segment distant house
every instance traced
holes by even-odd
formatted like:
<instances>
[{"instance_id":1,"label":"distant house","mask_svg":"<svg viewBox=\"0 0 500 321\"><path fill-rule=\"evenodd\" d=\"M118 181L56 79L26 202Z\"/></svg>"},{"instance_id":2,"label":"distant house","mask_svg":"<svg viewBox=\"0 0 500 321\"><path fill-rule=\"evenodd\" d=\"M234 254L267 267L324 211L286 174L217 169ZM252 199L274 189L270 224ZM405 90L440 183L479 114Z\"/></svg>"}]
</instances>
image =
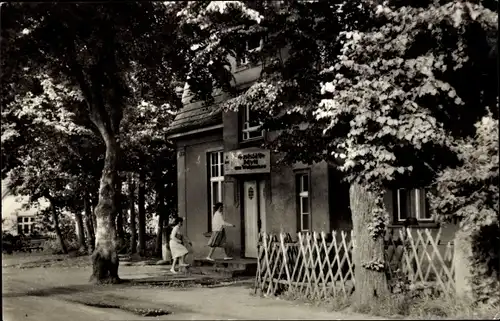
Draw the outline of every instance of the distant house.
<instances>
[{"instance_id":1,"label":"distant house","mask_svg":"<svg viewBox=\"0 0 500 321\"><path fill-rule=\"evenodd\" d=\"M37 213L37 209L30 209L26 210L22 208L22 204L28 200L24 197L17 197L11 194L5 181L2 181L2 209L1 213L2 217L2 232L7 232L13 235L21 235L19 234L30 235L35 229L35 218Z\"/></svg>"},{"instance_id":2,"label":"distant house","mask_svg":"<svg viewBox=\"0 0 500 321\"><path fill-rule=\"evenodd\" d=\"M282 231L291 233L313 231L328 231L352 228L349 194L349 185L341 181L341 176L330 163L322 162L309 165L298 163L291 166L276 165L277 155L269 150L259 148L264 140L272 140L276 133L262 131L249 107L238 111L223 112L220 105L228 96L220 90L214 92L215 104L205 107L202 102L193 100L193 96L186 83L182 96L183 107L175 118L168 133L168 138L175 142L177 150L178 185L178 214L185 219L185 229L193 244L194 255L200 257L206 255L207 232L210 232L213 207L216 202L223 202L225 219L237 226L227 229L227 239L235 256L257 258L258 232L276 233ZM385 196L386 206L392 216L392 228L403 227L406 220L411 217L418 227L438 228L438 225L430 215L424 189L398 189L388 191ZM235 88L243 90L257 80L262 70L262 65L250 65L247 60L231 59ZM442 240L449 241L453 236L453 228L443 231Z\"/></svg>"}]
</instances>

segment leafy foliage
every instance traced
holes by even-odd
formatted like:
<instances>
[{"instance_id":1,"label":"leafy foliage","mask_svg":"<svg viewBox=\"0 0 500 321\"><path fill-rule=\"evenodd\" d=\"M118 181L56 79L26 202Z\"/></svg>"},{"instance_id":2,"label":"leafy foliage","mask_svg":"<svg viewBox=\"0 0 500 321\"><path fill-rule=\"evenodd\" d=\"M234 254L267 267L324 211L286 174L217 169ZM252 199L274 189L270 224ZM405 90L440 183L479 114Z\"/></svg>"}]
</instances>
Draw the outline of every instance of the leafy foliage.
<instances>
[{"instance_id":1,"label":"leafy foliage","mask_svg":"<svg viewBox=\"0 0 500 321\"><path fill-rule=\"evenodd\" d=\"M232 91L236 96L225 103L226 108L236 110L244 106L259 110L264 129L274 131L272 141L266 144L276 152L282 152L284 162L310 162L322 160L338 165L349 182L363 184L374 196L377 202L368 228L375 239L381 237L390 219L382 201L386 187L429 187L443 173L458 180L442 202L454 204L466 203L459 213L446 208L437 214L465 217L472 222L494 223L493 212L481 204L494 204L498 198L498 190L486 188L480 190L460 189L460 177L477 175L478 183L487 178L493 180L499 169L490 158L493 153L482 153L482 160L492 168L480 171L453 173L453 169L465 162L461 149L476 133L475 124L491 111L490 119L498 119L497 56L498 15L494 12L496 1L446 1L386 1L382 3L366 1L282 1L278 2L250 1L231 2L220 10L210 11L213 2L190 3L183 14L185 24L192 41L191 48L196 54L188 79L191 89L204 98L210 96L214 86L231 87L231 78L226 76L227 65L235 69L234 57L244 54L263 66L261 76L244 92ZM252 52L238 49L238 44L256 35L264 39L263 48ZM490 125L481 129L488 137L496 136Z\"/></svg>"},{"instance_id":2,"label":"leafy foliage","mask_svg":"<svg viewBox=\"0 0 500 321\"><path fill-rule=\"evenodd\" d=\"M484 302L488 301L499 304L497 294L500 289L500 273L498 265L500 249L500 233L498 208L499 204L499 188L498 184L499 174L499 144L498 140L499 130L498 120L491 113L484 117L476 125L476 136L463 141L455 147L463 163L460 167L448 168L439 173L437 180L437 190L435 195L431 195L431 203L433 210L441 214L441 218L446 221L459 219L461 229L469 235L473 248L473 256L471 260L473 264L472 275L472 284L478 301Z\"/></svg>"},{"instance_id":3,"label":"leafy foliage","mask_svg":"<svg viewBox=\"0 0 500 321\"><path fill-rule=\"evenodd\" d=\"M486 108L497 103L496 74L490 66L496 64L493 48L497 31L497 14L482 5L471 2L444 1L439 3L394 1L376 5L363 1L338 2L316 1L286 1L275 7L264 1L253 5L261 16L243 14L252 4L243 1L238 6L243 17L255 17L247 20L227 18L237 6L222 11L209 12L207 4L197 4L198 11L185 23L213 36L204 38L204 47L195 47L205 66L202 72L190 74L189 84L205 81L206 86L191 87L202 89L209 85L207 74L221 81L218 73L207 67L206 61L223 58L241 37L242 33L264 35L264 47L258 53L264 66L261 77L244 93L227 102L226 107L236 109L245 105L262 111L265 128L281 131L271 145L275 151L283 151L287 162L326 160L339 163L349 181L366 184L377 197L378 208L373 213L374 221L370 227L375 238L383 232L388 218L382 200L384 189L393 185L427 186L432 182L437 170L460 163L452 147L456 139L473 134L473 124L485 114ZM215 32L224 29L225 33Z\"/></svg>"},{"instance_id":4,"label":"leafy foliage","mask_svg":"<svg viewBox=\"0 0 500 321\"><path fill-rule=\"evenodd\" d=\"M9 3L2 6L2 82L2 103L9 108L2 116L2 125L8 129L2 136L2 148L10 153L2 153L2 175L14 177L18 192L35 198L49 194L57 196L58 205L81 211L83 196L90 192L93 201L98 194L98 177L102 174L106 179L101 181L109 193L101 193L96 212L97 217L114 217L116 208L114 193L112 186L116 185L116 170L150 170L167 154L169 160L159 172L172 176L172 150L162 133L168 125L177 104L172 84L185 70L183 38L177 36L175 10L178 4L146 3L68 4L36 3L31 4ZM113 219L106 219L101 222L96 235L101 244L113 244ZM131 151L125 156L118 151L120 146Z\"/></svg>"},{"instance_id":5,"label":"leafy foliage","mask_svg":"<svg viewBox=\"0 0 500 321\"><path fill-rule=\"evenodd\" d=\"M318 118L328 119L330 123L326 131L345 128L340 140L333 141L331 148L344 151L339 156L345 160L340 168L347 174L349 180L365 183L377 191L393 182L399 183L404 180L414 186L428 186L432 181L436 170L456 165L455 139L470 135L475 121L485 114L486 108L497 103L497 91L488 82L493 80L493 73L484 73L489 66L486 62L493 63L488 42L497 30L497 17L492 11L480 6L465 2L449 2L442 4L431 4L423 8L404 6L399 8L380 4L375 12L382 25L367 32L343 32L340 39L343 43L342 53L337 63L323 72L331 75L332 80L322 85L322 90L328 98L322 100L316 113ZM373 217L377 220L384 211L382 201L379 196L379 208ZM379 228L371 227L381 234L384 226L379 224ZM481 85L471 88L470 81Z\"/></svg>"}]
</instances>

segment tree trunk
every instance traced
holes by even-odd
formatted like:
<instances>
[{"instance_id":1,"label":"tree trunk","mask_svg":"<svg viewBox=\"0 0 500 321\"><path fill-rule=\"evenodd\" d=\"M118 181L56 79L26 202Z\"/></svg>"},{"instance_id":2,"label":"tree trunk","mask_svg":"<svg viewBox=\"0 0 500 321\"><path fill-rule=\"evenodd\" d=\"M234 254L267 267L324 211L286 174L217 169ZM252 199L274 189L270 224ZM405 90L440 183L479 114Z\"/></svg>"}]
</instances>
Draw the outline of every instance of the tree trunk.
<instances>
[{"instance_id":1,"label":"tree trunk","mask_svg":"<svg viewBox=\"0 0 500 321\"><path fill-rule=\"evenodd\" d=\"M363 186L358 184L353 183L350 188L350 203L352 215L353 227L355 246L353 250L353 256L355 283L354 301L356 305L363 306L374 302L378 297L382 297L389 294L387 278L384 270L377 271L363 267L363 263L374 261L384 262L384 244L382 236L375 239L371 236L367 227L372 221L372 212L376 204L374 196Z\"/></svg>"},{"instance_id":2,"label":"tree trunk","mask_svg":"<svg viewBox=\"0 0 500 321\"><path fill-rule=\"evenodd\" d=\"M158 258L162 256L162 239L164 219L166 214L165 212L164 191L163 185L161 181L157 181L155 185L156 190L157 204L157 213L158 219L157 234L155 246L155 254Z\"/></svg>"},{"instance_id":3,"label":"tree trunk","mask_svg":"<svg viewBox=\"0 0 500 321\"><path fill-rule=\"evenodd\" d=\"M132 175L129 175L129 180L128 184L129 190L129 194L130 216L130 228L131 232L130 251L132 254L136 253L137 249L137 230L136 223L135 200L135 184L134 179Z\"/></svg>"},{"instance_id":4,"label":"tree trunk","mask_svg":"<svg viewBox=\"0 0 500 321\"><path fill-rule=\"evenodd\" d=\"M85 252L86 248L85 237L84 225L83 221L82 214L80 211L76 211L75 214L75 218L77 229L77 236L79 244L79 251L81 252Z\"/></svg>"},{"instance_id":5,"label":"tree trunk","mask_svg":"<svg viewBox=\"0 0 500 321\"><path fill-rule=\"evenodd\" d=\"M118 240L118 244L120 248L123 246L124 242L124 228L123 219L122 198L122 182L120 178L118 176L117 189L116 197L117 211L117 217L116 221Z\"/></svg>"},{"instance_id":6,"label":"tree trunk","mask_svg":"<svg viewBox=\"0 0 500 321\"><path fill-rule=\"evenodd\" d=\"M94 231L94 235L96 230L97 232L97 221L95 213L96 201L95 203L89 195L90 209L91 207L91 213L92 227Z\"/></svg>"},{"instance_id":7,"label":"tree trunk","mask_svg":"<svg viewBox=\"0 0 500 321\"><path fill-rule=\"evenodd\" d=\"M162 253L162 242L163 226L164 218L163 220L163 215L160 214L158 217L157 236L156 235L155 250L155 256L157 257L161 257Z\"/></svg>"},{"instance_id":8,"label":"tree trunk","mask_svg":"<svg viewBox=\"0 0 500 321\"><path fill-rule=\"evenodd\" d=\"M145 181L144 174L141 170L139 177L138 200L138 228L139 250L139 255L142 256L145 254L146 246L146 228L145 205Z\"/></svg>"},{"instance_id":9,"label":"tree trunk","mask_svg":"<svg viewBox=\"0 0 500 321\"><path fill-rule=\"evenodd\" d=\"M67 255L68 251L62 235L62 233L59 224L59 219L57 211L54 200L51 198L49 198L50 203L51 207L52 218L53 218L55 232L61 247L63 253Z\"/></svg>"},{"instance_id":10,"label":"tree trunk","mask_svg":"<svg viewBox=\"0 0 500 321\"><path fill-rule=\"evenodd\" d=\"M84 205L85 217L86 227L88 238L88 245L89 253L93 252L95 248L95 236L94 227L92 219L92 211L91 206L88 195L87 193L84 197Z\"/></svg>"},{"instance_id":11,"label":"tree trunk","mask_svg":"<svg viewBox=\"0 0 500 321\"><path fill-rule=\"evenodd\" d=\"M116 195L117 169L119 146L116 141L114 134L109 131L104 124L97 122L97 126L102 135L106 145L106 152L102 174L100 183L98 204L94 210L97 225L96 236L96 248L92 255L93 269L91 280L98 283L116 283L120 281L118 274L118 269L119 263L117 251L115 218L116 220Z\"/></svg>"}]
</instances>

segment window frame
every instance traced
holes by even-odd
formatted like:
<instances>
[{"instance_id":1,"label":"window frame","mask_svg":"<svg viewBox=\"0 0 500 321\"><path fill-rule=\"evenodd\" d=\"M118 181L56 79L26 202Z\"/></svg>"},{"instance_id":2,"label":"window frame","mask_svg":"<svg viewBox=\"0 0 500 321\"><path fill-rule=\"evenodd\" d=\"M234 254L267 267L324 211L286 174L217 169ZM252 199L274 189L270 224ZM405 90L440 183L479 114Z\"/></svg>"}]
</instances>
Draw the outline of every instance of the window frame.
<instances>
[{"instance_id":1,"label":"window frame","mask_svg":"<svg viewBox=\"0 0 500 321\"><path fill-rule=\"evenodd\" d=\"M239 68L243 68L248 67L252 64L251 63L247 54L245 53L250 52L253 52L257 50L262 50L264 42L264 38L262 36L259 41L259 45L253 48L249 49L249 40L245 40L245 52L241 57L236 57L236 67Z\"/></svg>"},{"instance_id":2,"label":"window frame","mask_svg":"<svg viewBox=\"0 0 500 321\"><path fill-rule=\"evenodd\" d=\"M207 160L208 182L208 194L207 192L209 198L208 203L208 232L212 232L212 219L213 211L215 203L219 202L223 202L224 182L224 154L223 150L215 150L207 153L208 161ZM214 201L214 183L218 184L217 185L217 190L218 200ZM217 176L213 176L213 169L215 166L217 169ZM214 165L212 156L217 155L217 161Z\"/></svg>"},{"instance_id":3,"label":"window frame","mask_svg":"<svg viewBox=\"0 0 500 321\"><path fill-rule=\"evenodd\" d=\"M307 233L312 231L312 209L311 186L311 175L310 170L301 170L295 172L296 196L296 203L297 225L297 232ZM303 213L303 202L307 197L307 205L308 211ZM308 215L307 216L308 228L304 230L304 216ZM307 181L307 190L304 190L304 182ZM304 181L304 177L308 178Z\"/></svg>"},{"instance_id":4,"label":"window frame","mask_svg":"<svg viewBox=\"0 0 500 321\"><path fill-rule=\"evenodd\" d=\"M428 199L426 196L426 188L398 188L393 190L393 211L394 223L399 225L404 224L407 219L411 218L415 218L419 224L435 224L435 219L431 214L429 218L424 216L428 214ZM413 217L411 211L406 217L402 217L401 192L406 191L410 190L410 200L414 199L419 201L414 201L410 206L414 205L416 207L411 209L415 211L415 217ZM423 197L424 208L422 212L420 206L422 202Z\"/></svg>"},{"instance_id":5,"label":"window frame","mask_svg":"<svg viewBox=\"0 0 500 321\"><path fill-rule=\"evenodd\" d=\"M18 234L29 235L34 232L35 219L34 217L28 216L18 216L17 219L17 230ZM26 228L28 229L28 232L25 232Z\"/></svg>"},{"instance_id":6,"label":"window frame","mask_svg":"<svg viewBox=\"0 0 500 321\"><path fill-rule=\"evenodd\" d=\"M260 121L258 126L249 126L252 121L251 112L251 110L250 106L245 106L243 111L242 112L242 118L241 138L242 142L246 142L263 139L265 134L263 129L261 129L262 125ZM260 136L251 137L249 136L253 133L257 133L260 132Z\"/></svg>"}]
</instances>

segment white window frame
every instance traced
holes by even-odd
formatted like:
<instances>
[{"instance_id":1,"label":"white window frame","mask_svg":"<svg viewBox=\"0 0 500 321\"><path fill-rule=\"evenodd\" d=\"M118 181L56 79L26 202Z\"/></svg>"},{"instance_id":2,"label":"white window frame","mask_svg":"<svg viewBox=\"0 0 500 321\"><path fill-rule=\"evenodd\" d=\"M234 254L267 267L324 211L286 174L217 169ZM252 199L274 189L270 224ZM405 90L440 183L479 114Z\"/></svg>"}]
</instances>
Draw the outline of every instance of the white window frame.
<instances>
[{"instance_id":1,"label":"white window frame","mask_svg":"<svg viewBox=\"0 0 500 321\"><path fill-rule=\"evenodd\" d=\"M260 121L258 126L250 126L250 124L252 120L250 114L250 106L245 106L244 109L243 121L242 138L243 141L248 141L256 139L260 139L264 136L264 132L261 128L262 124ZM260 131L260 135L258 136L251 137L251 133L255 133Z\"/></svg>"},{"instance_id":2,"label":"white window frame","mask_svg":"<svg viewBox=\"0 0 500 321\"><path fill-rule=\"evenodd\" d=\"M240 67L244 67L249 65L250 63L250 61L247 54L246 53L242 56L244 57L237 58L237 66ZM245 46L246 52L252 53L259 50L262 50L263 46L263 38L261 38L259 42L259 46L250 49L249 46L249 41L245 41Z\"/></svg>"},{"instance_id":3,"label":"white window frame","mask_svg":"<svg viewBox=\"0 0 500 321\"><path fill-rule=\"evenodd\" d=\"M309 232L311 227L311 209L310 194L309 173L298 173L299 179L299 207L298 212L299 210L300 224L300 232ZM309 229L304 229L303 223L304 221L304 216L307 216L308 226L309 224ZM308 205L308 212L303 212L303 203L306 201ZM304 179L308 180L307 181L308 190L306 192L304 189Z\"/></svg>"},{"instance_id":4,"label":"white window frame","mask_svg":"<svg viewBox=\"0 0 500 321\"><path fill-rule=\"evenodd\" d=\"M420 200L423 196L425 202L426 195L425 194L425 189L410 189L410 193L415 197L415 200L419 200L415 204L415 208L416 218L418 222L433 222L434 220L433 216L426 218L425 216L426 212L426 208L420 209ZM407 218L402 218L401 203L401 199L400 195L401 191L404 191L408 190L403 188L396 190L397 204L397 216L398 222L404 222Z\"/></svg>"},{"instance_id":5,"label":"white window frame","mask_svg":"<svg viewBox=\"0 0 500 321\"><path fill-rule=\"evenodd\" d=\"M224 156L223 151L214 151L209 153L209 161L210 193L210 213L213 214L213 210L216 202L222 202L223 194L222 196L223 187L222 187L224 180ZM218 199L214 201L214 181L217 185ZM217 167L217 171L218 175L213 177L213 167ZM217 160L215 164L212 161L214 154Z\"/></svg>"},{"instance_id":6,"label":"white window frame","mask_svg":"<svg viewBox=\"0 0 500 321\"><path fill-rule=\"evenodd\" d=\"M21 218L21 222L17 222L18 231L19 233L19 225L21 228L21 230L24 235L31 235L29 234L33 233L34 229L35 218L31 216L18 216L17 219ZM26 225L27 227L28 226L29 231L27 234L24 230Z\"/></svg>"}]
</instances>

